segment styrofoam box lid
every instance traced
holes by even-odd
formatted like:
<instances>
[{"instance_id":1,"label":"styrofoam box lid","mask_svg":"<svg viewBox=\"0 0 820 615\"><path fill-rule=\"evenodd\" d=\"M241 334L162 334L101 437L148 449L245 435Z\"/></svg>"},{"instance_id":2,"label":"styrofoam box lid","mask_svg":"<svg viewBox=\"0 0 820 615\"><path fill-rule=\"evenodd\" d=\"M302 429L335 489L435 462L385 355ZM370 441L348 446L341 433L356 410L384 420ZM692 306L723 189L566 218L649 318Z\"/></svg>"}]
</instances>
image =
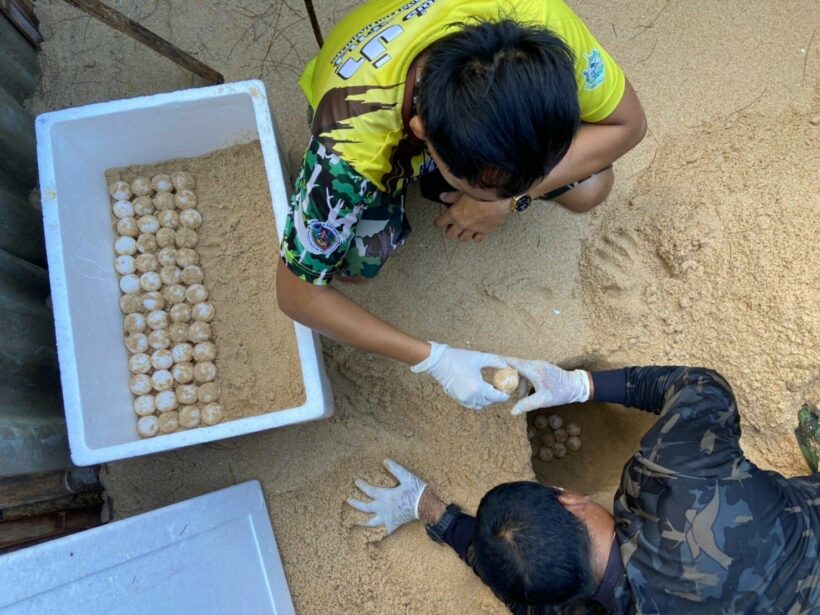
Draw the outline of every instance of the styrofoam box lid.
<instances>
[{"instance_id":1,"label":"styrofoam box lid","mask_svg":"<svg viewBox=\"0 0 820 615\"><path fill-rule=\"evenodd\" d=\"M112 265L114 257L109 198L104 175L106 169L204 155L215 150L260 139L278 235L270 238L270 249L277 252L288 210L288 179L279 150L277 134L262 82L253 80L78 107L40 115L35 122L46 242L63 394L72 459L80 466L101 463L323 418L333 413L332 395L324 369L318 336L301 324L294 324L306 402L295 408L271 408L269 413L143 440L138 437L128 383L127 352L124 347L117 277Z\"/></svg>"},{"instance_id":2,"label":"styrofoam box lid","mask_svg":"<svg viewBox=\"0 0 820 615\"><path fill-rule=\"evenodd\" d=\"M260 485L257 481L249 481L232 487L25 549L0 556L0 611L5 615L93 614L122 615L240 614L245 615L291 615L294 610Z\"/></svg>"}]
</instances>

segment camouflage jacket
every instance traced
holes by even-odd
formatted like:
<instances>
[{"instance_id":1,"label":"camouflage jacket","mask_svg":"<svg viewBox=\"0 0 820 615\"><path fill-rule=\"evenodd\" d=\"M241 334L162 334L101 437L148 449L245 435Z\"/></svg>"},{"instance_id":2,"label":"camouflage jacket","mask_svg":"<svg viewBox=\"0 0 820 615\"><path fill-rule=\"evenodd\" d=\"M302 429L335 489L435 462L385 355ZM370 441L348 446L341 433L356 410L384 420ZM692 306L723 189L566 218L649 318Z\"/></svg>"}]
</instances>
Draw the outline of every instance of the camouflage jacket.
<instances>
[{"instance_id":1,"label":"camouflage jacket","mask_svg":"<svg viewBox=\"0 0 820 615\"><path fill-rule=\"evenodd\" d=\"M617 542L621 553L617 577L607 595L554 607L509 605L513 613L531 615L591 613L720 614L820 614L820 564L817 535L820 530L820 475L788 479L775 472L762 470L746 459L739 445L740 429L737 407L730 386L719 374L703 368L649 367L593 373L596 400L616 403L660 414L658 421L641 440L641 448L626 464L614 503ZM466 543L459 554L470 564L472 548Z\"/></svg>"}]
</instances>

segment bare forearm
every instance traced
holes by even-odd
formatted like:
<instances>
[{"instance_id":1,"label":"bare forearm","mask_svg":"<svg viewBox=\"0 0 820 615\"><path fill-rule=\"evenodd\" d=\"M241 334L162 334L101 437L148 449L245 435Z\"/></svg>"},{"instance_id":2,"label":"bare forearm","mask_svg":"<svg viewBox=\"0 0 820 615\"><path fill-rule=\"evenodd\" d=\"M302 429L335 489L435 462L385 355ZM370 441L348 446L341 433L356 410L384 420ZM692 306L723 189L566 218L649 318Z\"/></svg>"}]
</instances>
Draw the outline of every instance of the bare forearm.
<instances>
[{"instance_id":1,"label":"bare forearm","mask_svg":"<svg viewBox=\"0 0 820 615\"><path fill-rule=\"evenodd\" d=\"M280 264L277 287L280 307L293 319L310 328L339 342L367 352L375 353L413 365L423 361L430 354L430 345L407 334L380 319L332 288L314 286L298 279Z\"/></svg>"},{"instance_id":2,"label":"bare forearm","mask_svg":"<svg viewBox=\"0 0 820 615\"><path fill-rule=\"evenodd\" d=\"M419 501L418 511L420 520L426 524L432 526L438 523L445 511L446 505L428 485L425 489Z\"/></svg>"}]
</instances>

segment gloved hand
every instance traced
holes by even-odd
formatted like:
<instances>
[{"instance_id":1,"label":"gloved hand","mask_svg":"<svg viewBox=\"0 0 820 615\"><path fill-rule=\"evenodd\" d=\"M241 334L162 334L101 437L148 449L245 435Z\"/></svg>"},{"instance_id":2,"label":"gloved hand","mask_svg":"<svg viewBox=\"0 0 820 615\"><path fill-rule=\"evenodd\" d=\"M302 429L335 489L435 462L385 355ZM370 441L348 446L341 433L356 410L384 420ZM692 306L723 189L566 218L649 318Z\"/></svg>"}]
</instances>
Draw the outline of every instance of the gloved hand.
<instances>
[{"instance_id":1,"label":"gloved hand","mask_svg":"<svg viewBox=\"0 0 820 615\"><path fill-rule=\"evenodd\" d=\"M447 345L430 342L432 349L428 358L410 369L415 373L427 373L437 380L447 394L464 407L475 410L480 410L492 403L505 402L509 399L509 395L497 390L483 379L481 369L486 367L501 368L507 367L505 360L495 355L469 350L451 348Z\"/></svg>"},{"instance_id":2,"label":"gloved hand","mask_svg":"<svg viewBox=\"0 0 820 615\"><path fill-rule=\"evenodd\" d=\"M545 361L530 361L513 358L504 357L508 364L515 369L535 387L534 393L518 401L511 410L511 415L519 415L537 409L577 402L583 402L588 400L590 396L589 373L583 370L566 371Z\"/></svg>"},{"instance_id":3,"label":"gloved hand","mask_svg":"<svg viewBox=\"0 0 820 615\"><path fill-rule=\"evenodd\" d=\"M384 524L388 535L401 526L419 518L418 507L422 494L427 486L422 480L394 461L387 458L383 463L387 469L399 482L398 487L386 488L373 486L360 478L355 481L356 486L373 501L365 502L350 498L346 500L349 505L358 511L375 514L362 524L367 527L377 527Z\"/></svg>"}]
</instances>

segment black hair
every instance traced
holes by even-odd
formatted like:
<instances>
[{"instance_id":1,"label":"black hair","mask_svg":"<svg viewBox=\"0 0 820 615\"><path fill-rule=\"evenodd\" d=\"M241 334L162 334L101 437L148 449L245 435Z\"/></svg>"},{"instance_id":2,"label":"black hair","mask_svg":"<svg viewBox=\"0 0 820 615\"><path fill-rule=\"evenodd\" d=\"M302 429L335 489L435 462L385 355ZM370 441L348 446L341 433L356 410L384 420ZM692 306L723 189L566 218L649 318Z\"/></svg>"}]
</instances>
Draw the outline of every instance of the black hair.
<instances>
[{"instance_id":1,"label":"black hair","mask_svg":"<svg viewBox=\"0 0 820 615\"><path fill-rule=\"evenodd\" d=\"M496 190L502 197L521 194L556 166L566 153L580 124L580 113L574 69L574 53L564 42L543 26L529 26L505 19L494 23L480 22L459 25L461 29L445 37L433 45L426 60L417 92L418 111L425 127L427 138L454 175L477 187Z\"/></svg>"},{"instance_id":2,"label":"black hair","mask_svg":"<svg viewBox=\"0 0 820 615\"><path fill-rule=\"evenodd\" d=\"M557 605L577 597L592 595L594 585L590 556L590 538L585 526L558 501L558 490L537 483L520 481L499 485L485 495L478 508L474 541L475 570L488 586L505 602L526 605Z\"/></svg>"}]
</instances>

